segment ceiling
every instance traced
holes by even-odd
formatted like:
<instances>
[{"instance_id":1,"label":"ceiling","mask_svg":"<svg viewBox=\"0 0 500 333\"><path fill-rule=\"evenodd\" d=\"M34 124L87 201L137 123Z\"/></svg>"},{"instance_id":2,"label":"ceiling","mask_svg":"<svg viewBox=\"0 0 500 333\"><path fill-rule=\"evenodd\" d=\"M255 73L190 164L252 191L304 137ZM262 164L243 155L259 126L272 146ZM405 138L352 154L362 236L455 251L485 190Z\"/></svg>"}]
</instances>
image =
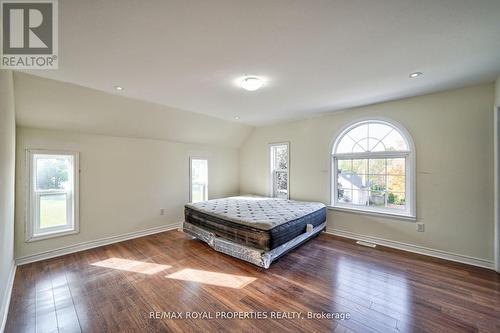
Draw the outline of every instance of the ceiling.
<instances>
[{"instance_id":1,"label":"ceiling","mask_svg":"<svg viewBox=\"0 0 500 333\"><path fill-rule=\"evenodd\" d=\"M500 0L276 0L181 0L175 1L87 0L83 1L59 1L59 70L49 71L33 70L28 73L181 109L205 114L254 125L261 125L309 117L320 113L491 81L500 74ZM237 87L235 80L246 74L262 76L267 84L259 91L249 92ZM424 72L424 77L409 79L408 74L417 71ZM113 90L115 85L123 86L121 93Z\"/></svg>"}]
</instances>

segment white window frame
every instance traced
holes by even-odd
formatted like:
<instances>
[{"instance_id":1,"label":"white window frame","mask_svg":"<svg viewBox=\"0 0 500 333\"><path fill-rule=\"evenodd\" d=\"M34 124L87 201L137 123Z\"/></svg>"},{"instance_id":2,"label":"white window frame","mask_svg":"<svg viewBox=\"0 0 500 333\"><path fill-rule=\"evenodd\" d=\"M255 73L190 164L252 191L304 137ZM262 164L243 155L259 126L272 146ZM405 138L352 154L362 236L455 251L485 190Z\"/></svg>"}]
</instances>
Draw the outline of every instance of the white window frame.
<instances>
[{"instance_id":1,"label":"white window frame","mask_svg":"<svg viewBox=\"0 0 500 333\"><path fill-rule=\"evenodd\" d=\"M26 149L26 189L27 197L25 226L26 230L25 235L25 241L30 242L79 233L79 152L51 150L33 149ZM72 179L73 187L72 191L62 190L58 190L36 191L35 176L35 166L33 162L34 155L38 155L57 156L64 155L73 157L73 170ZM38 206L39 198L43 195L55 195L63 193L67 195L67 204L71 205L72 209L67 211L67 225L50 228L44 230L40 230L39 225L39 211Z\"/></svg>"},{"instance_id":2,"label":"white window frame","mask_svg":"<svg viewBox=\"0 0 500 333\"><path fill-rule=\"evenodd\" d=\"M285 199L290 199L290 142L277 142L268 144L269 150L269 159L270 157L269 166L269 197L275 197L274 184L275 186L275 179L274 175L276 171L283 172L287 172L287 198ZM274 147L279 146L287 146L287 164L288 170L274 170Z\"/></svg>"},{"instance_id":3,"label":"white window frame","mask_svg":"<svg viewBox=\"0 0 500 333\"><path fill-rule=\"evenodd\" d=\"M359 119L348 124L339 131L332 142L329 153L331 157L330 168L330 204L329 208L334 210L364 214L396 218L411 221L416 221L416 168L415 157L416 153L414 143L410 134L402 125L390 119L378 117L372 117ZM406 210L399 212L394 209L366 207L365 206L359 207L338 202L337 191L338 186L337 181L338 176L337 161L343 159L361 159L389 158L405 158L405 182ZM335 154L337 147L344 135L352 129L363 124L372 122L385 124L398 130L405 140L410 150L393 152L389 151L381 152L355 153L347 153Z\"/></svg>"},{"instance_id":4,"label":"white window frame","mask_svg":"<svg viewBox=\"0 0 500 333\"><path fill-rule=\"evenodd\" d=\"M204 190L204 194L205 200L202 201L210 200L209 199L208 193L209 179L209 160L207 157L199 156L190 156L189 161L189 202L192 202L192 185L193 187L192 178L192 161L195 160L206 160L207 162L207 177L206 186Z\"/></svg>"}]
</instances>

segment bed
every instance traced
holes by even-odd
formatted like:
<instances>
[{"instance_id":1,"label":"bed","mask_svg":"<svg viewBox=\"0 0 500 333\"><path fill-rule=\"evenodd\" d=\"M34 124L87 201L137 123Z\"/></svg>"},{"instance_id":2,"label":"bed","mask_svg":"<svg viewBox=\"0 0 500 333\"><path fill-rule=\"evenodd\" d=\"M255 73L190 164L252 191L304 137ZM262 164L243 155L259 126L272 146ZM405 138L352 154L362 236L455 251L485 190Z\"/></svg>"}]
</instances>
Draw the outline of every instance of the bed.
<instances>
[{"instance_id":1,"label":"bed","mask_svg":"<svg viewBox=\"0 0 500 333\"><path fill-rule=\"evenodd\" d=\"M183 225L184 232L207 243L211 247L218 251L252 263L261 267L268 268L272 262L294 248L320 233L326 227L326 208L324 204L316 202L305 202L273 198L253 196L239 196L193 203L185 204L185 221Z\"/></svg>"}]
</instances>

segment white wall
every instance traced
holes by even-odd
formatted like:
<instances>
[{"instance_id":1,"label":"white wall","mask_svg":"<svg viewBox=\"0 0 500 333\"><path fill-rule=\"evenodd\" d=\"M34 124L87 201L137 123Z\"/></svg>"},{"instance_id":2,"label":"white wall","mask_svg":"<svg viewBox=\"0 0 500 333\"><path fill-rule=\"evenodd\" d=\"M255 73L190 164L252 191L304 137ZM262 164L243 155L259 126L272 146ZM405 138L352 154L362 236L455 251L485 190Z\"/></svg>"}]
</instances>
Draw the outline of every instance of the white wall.
<instances>
[{"instance_id":1,"label":"white wall","mask_svg":"<svg viewBox=\"0 0 500 333\"><path fill-rule=\"evenodd\" d=\"M330 144L343 126L359 118L373 116L387 117L401 123L411 134L415 142L417 153L417 220L426 224L426 231L418 234L413 222L328 210L328 228L412 244L485 260L492 264L494 251L493 228L493 117L491 109L494 98L494 86L489 84L406 99L336 112L307 120L272 126L256 128L240 149L240 189L242 193L268 194L268 178L269 156L267 143L290 141L290 191L292 199L319 201L329 204L329 184Z\"/></svg>"},{"instance_id":2,"label":"white wall","mask_svg":"<svg viewBox=\"0 0 500 333\"><path fill-rule=\"evenodd\" d=\"M0 70L0 332L5 322L7 300L10 294L10 280L14 265L14 192L15 170L15 134L16 136L13 85L12 71Z\"/></svg>"},{"instance_id":3,"label":"white wall","mask_svg":"<svg viewBox=\"0 0 500 333\"><path fill-rule=\"evenodd\" d=\"M176 143L158 140L127 138L36 129L19 127L17 135L17 170L16 239L15 253L18 258L79 243L175 223L183 221L183 206L189 199L189 155L206 156L209 160L209 198L214 198L234 195L239 192L239 157L237 148ZM25 148L56 149L80 152L80 234L27 243L25 241L24 229L25 211ZM167 208L168 215L160 215L160 208Z\"/></svg>"}]
</instances>

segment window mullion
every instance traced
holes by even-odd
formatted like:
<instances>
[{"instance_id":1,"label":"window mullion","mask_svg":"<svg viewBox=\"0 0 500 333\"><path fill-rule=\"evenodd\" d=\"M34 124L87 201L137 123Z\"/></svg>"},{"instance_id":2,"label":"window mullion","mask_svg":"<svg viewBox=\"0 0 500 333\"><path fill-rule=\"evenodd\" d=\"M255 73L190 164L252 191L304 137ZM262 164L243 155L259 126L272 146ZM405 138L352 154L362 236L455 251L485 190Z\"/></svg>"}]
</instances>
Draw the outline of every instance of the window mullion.
<instances>
[{"instance_id":1,"label":"window mullion","mask_svg":"<svg viewBox=\"0 0 500 333\"><path fill-rule=\"evenodd\" d=\"M386 209L388 206L388 179L387 162L387 157L385 160L385 176L384 174L385 179L385 183L384 198L384 205Z\"/></svg>"},{"instance_id":2,"label":"window mullion","mask_svg":"<svg viewBox=\"0 0 500 333\"><path fill-rule=\"evenodd\" d=\"M72 191L68 190L35 190L34 192L35 194L44 195L50 195L65 194Z\"/></svg>"},{"instance_id":3,"label":"window mullion","mask_svg":"<svg viewBox=\"0 0 500 333\"><path fill-rule=\"evenodd\" d=\"M371 182L370 171L370 159L367 159L367 166L366 164L367 171L367 175L368 193L368 199L366 203L365 202L365 206L369 206L370 197L371 193L371 187L370 180Z\"/></svg>"}]
</instances>

